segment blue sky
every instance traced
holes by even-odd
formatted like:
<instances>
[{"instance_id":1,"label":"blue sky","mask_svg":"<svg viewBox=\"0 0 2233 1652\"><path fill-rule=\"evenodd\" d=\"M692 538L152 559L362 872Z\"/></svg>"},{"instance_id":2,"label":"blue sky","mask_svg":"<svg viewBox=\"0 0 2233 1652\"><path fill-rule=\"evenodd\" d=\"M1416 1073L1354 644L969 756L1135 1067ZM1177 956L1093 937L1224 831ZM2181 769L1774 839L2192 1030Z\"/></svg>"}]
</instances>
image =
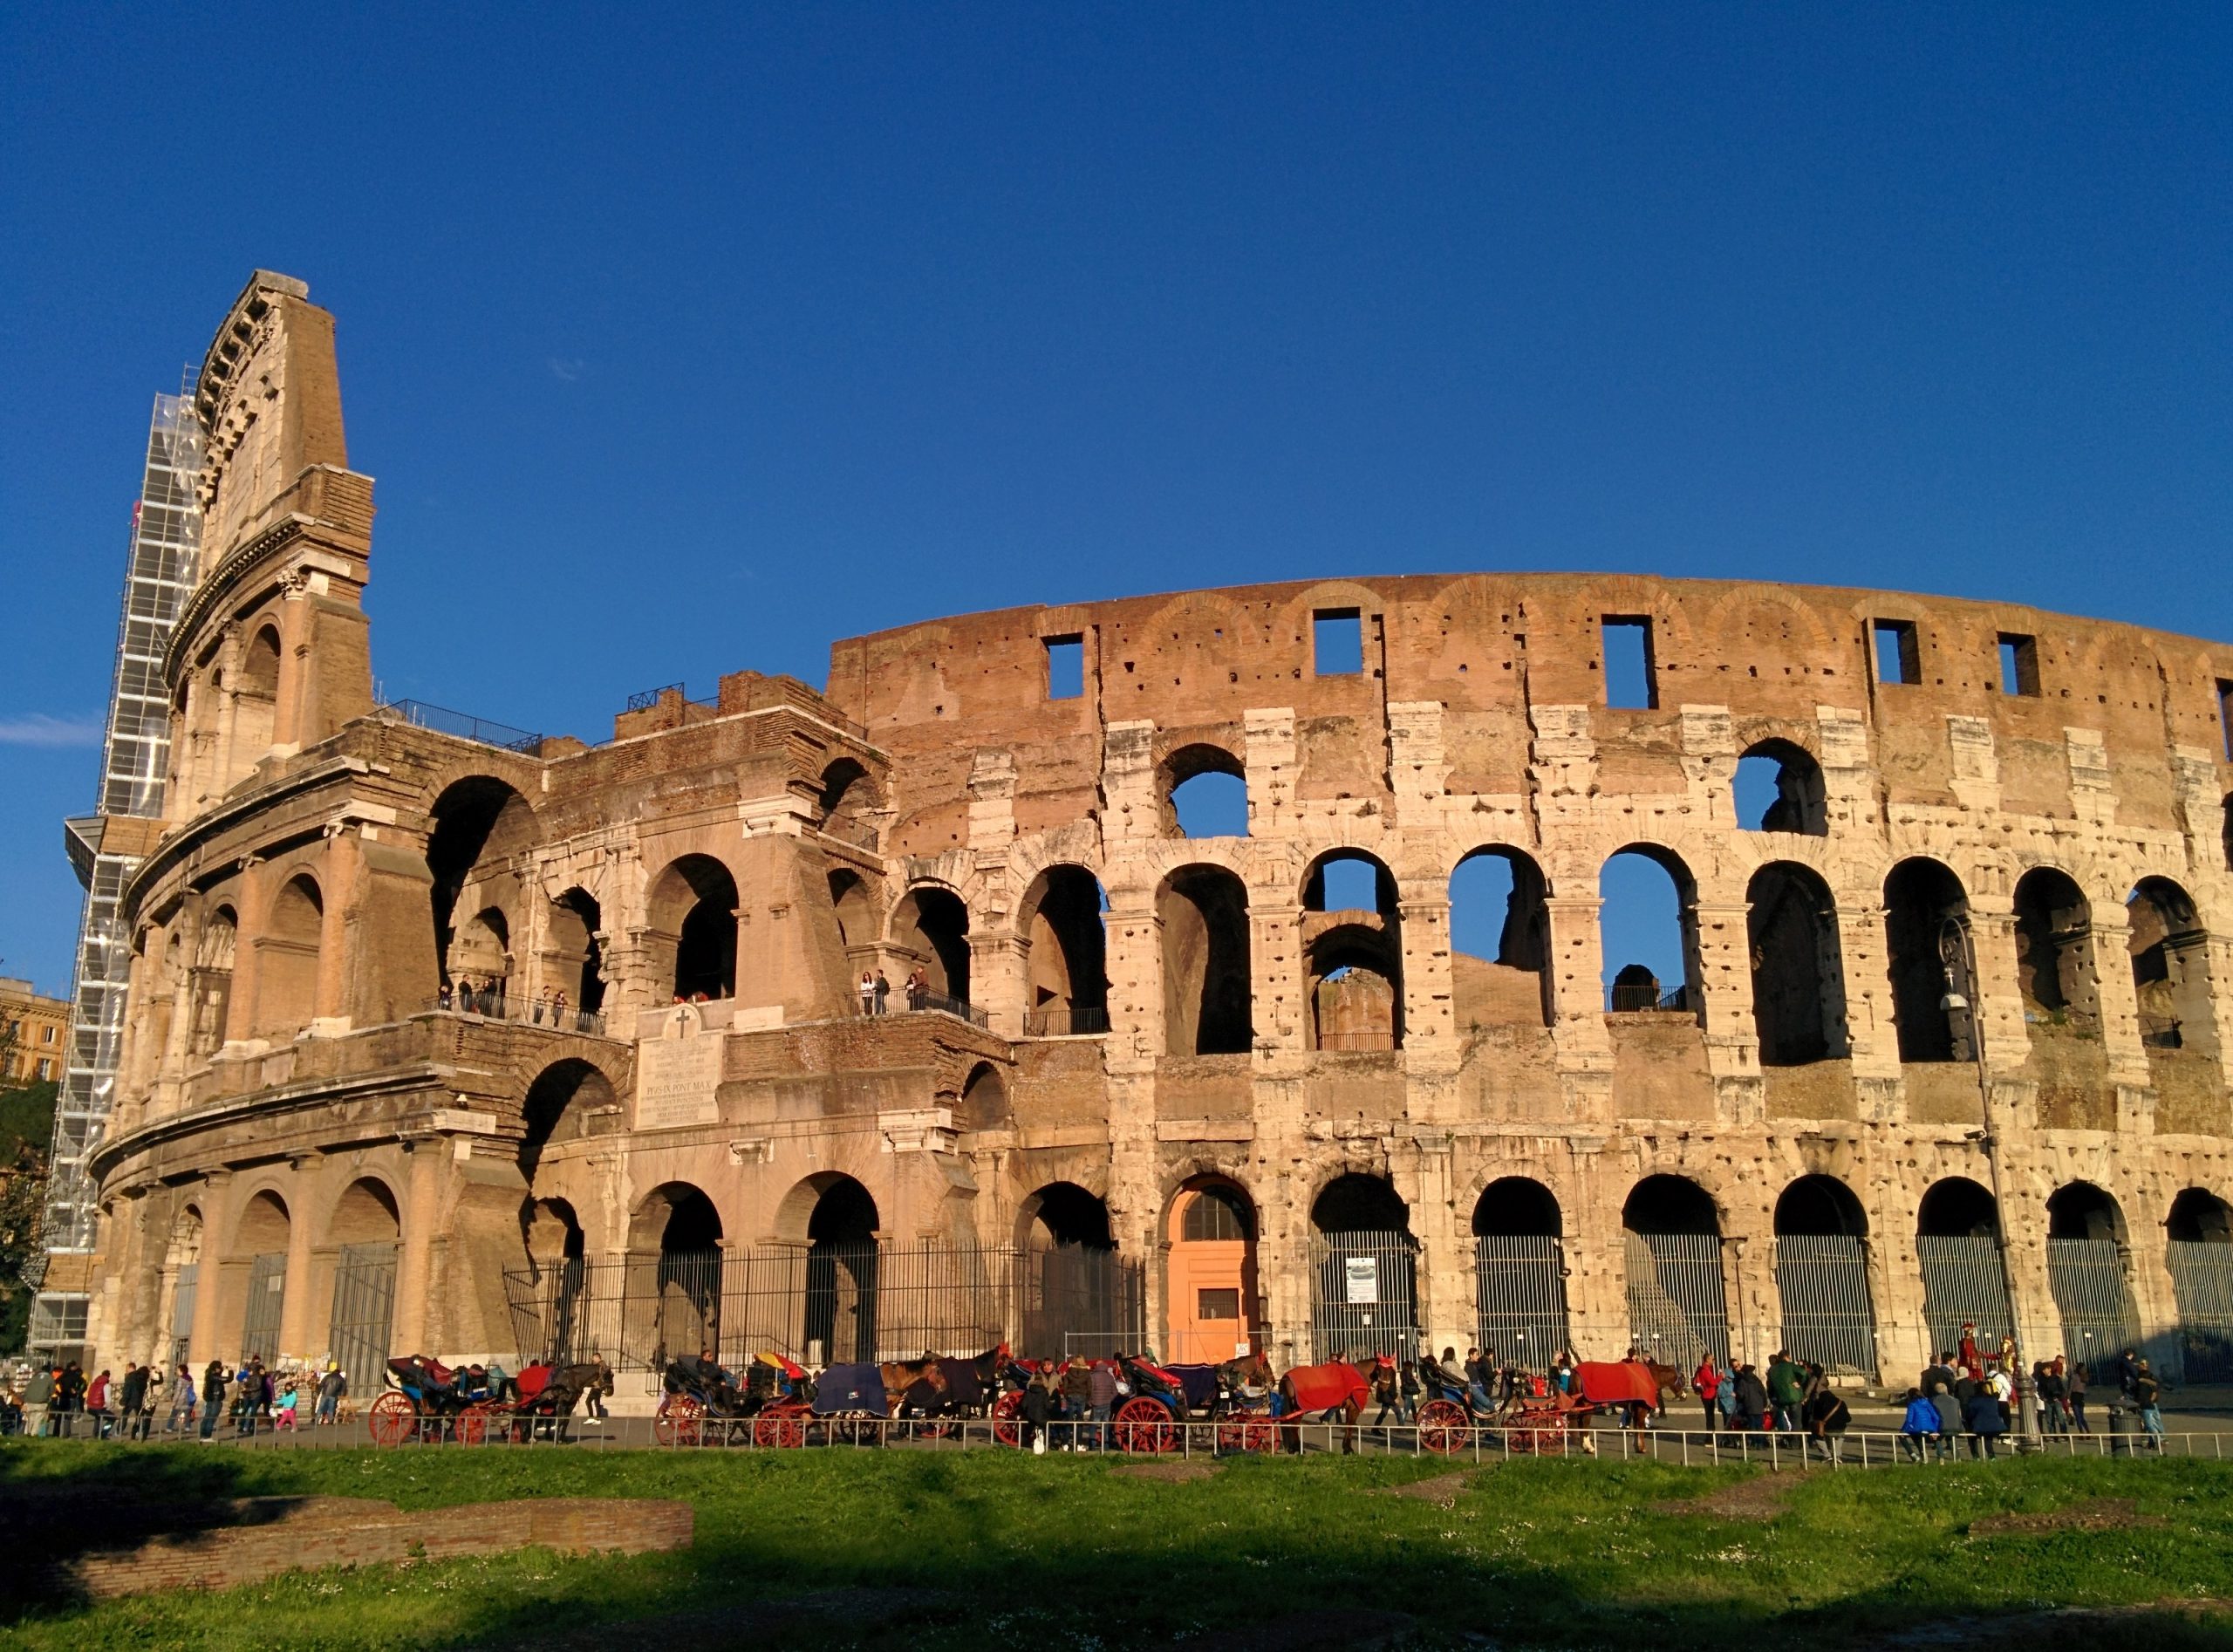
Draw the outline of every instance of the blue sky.
<instances>
[{"instance_id":1,"label":"blue sky","mask_svg":"<svg viewBox=\"0 0 2233 1652\"><path fill-rule=\"evenodd\" d=\"M5 9L0 46L0 538L10 622L0 656L0 971L65 986L78 903L57 823L90 802L124 544L150 396L175 386L254 266L299 275L338 316L352 461L379 482L371 609L382 687L511 723L597 738L630 691L750 666L822 680L830 638L944 612L1229 582L1476 568L1604 569L1835 581L2000 597L2223 636L2233 583L2233 11L2223 7L826 6L689 8L219 10L188 5Z\"/></svg>"}]
</instances>

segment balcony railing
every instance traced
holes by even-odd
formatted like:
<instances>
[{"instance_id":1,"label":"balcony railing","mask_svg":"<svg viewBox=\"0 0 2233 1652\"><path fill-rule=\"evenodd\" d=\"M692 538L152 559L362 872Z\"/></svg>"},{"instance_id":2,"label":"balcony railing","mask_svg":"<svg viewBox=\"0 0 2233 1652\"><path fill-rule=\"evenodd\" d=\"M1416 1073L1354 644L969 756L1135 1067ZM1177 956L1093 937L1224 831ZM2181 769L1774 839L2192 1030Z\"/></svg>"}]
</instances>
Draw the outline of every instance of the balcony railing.
<instances>
[{"instance_id":1,"label":"balcony railing","mask_svg":"<svg viewBox=\"0 0 2233 1652\"><path fill-rule=\"evenodd\" d=\"M932 993L916 993L912 1000L903 988L890 993L882 1009L854 1007L843 1019L871 1019L918 1013L936 1012L956 1015L981 1028L989 1028L989 1013L961 999Z\"/></svg>"},{"instance_id":2,"label":"balcony railing","mask_svg":"<svg viewBox=\"0 0 2233 1652\"><path fill-rule=\"evenodd\" d=\"M2176 1018L2158 1016L2142 1015L2138 1018L2141 1042L2147 1048L2171 1050L2183 1048L2181 1023Z\"/></svg>"},{"instance_id":3,"label":"balcony railing","mask_svg":"<svg viewBox=\"0 0 2233 1652\"><path fill-rule=\"evenodd\" d=\"M877 851L878 829L871 822L841 817L832 817L821 822L815 829L835 841L873 853Z\"/></svg>"},{"instance_id":4,"label":"balcony railing","mask_svg":"<svg viewBox=\"0 0 2233 1652\"><path fill-rule=\"evenodd\" d=\"M1109 1013L1105 1007L1053 1007L1028 1012L1023 1024L1026 1037L1052 1037L1105 1034L1110 1029Z\"/></svg>"},{"instance_id":5,"label":"balcony railing","mask_svg":"<svg viewBox=\"0 0 2233 1652\"><path fill-rule=\"evenodd\" d=\"M411 725L503 749L530 755L538 754L545 736L407 698L383 703L382 710L396 715Z\"/></svg>"},{"instance_id":6,"label":"balcony railing","mask_svg":"<svg viewBox=\"0 0 2233 1652\"><path fill-rule=\"evenodd\" d=\"M1683 1014L1694 1013L1696 1007L1687 984L1663 993L1656 982L1626 985L1615 984L1610 988L1609 1008L1612 1013L1655 1013Z\"/></svg>"},{"instance_id":7,"label":"balcony railing","mask_svg":"<svg viewBox=\"0 0 2233 1652\"><path fill-rule=\"evenodd\" d=\"M422 1006L426 1011L466 1015L519 1024L547 1027L556 1031L606 1036L605 1019L602 1014L557 1004L546 999L530 999L488 989L458 989L447 991Z\"/></svg>"}]
</instances>

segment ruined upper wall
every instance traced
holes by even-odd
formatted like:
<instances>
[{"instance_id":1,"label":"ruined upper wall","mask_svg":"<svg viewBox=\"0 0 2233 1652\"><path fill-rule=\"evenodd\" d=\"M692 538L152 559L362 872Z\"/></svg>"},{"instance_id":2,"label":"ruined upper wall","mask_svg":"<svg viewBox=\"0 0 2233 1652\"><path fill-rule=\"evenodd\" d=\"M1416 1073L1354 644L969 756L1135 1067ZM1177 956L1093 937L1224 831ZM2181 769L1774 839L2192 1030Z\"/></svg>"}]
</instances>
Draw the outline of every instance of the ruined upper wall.
<instances>
[{"instance_id":1,"label":"ruined upper wall","mask_svg":"<svg viewBox=\"0 0 2233 1652\"><path fill-rule=\"evenodd\" d=\"M1236 588L953 617L835 644L828 695L909 768L918 794L959 785L973 747L1016 751L1020 817L1035 793L1052 798L1089 784L1103 724L1152 721L1158 758L1195 740L1241 754L1246 712L1291 707L1305 764L1300 795L1361 795L1387 787L1389 705L1439 703L1451 794L1524 791L1531 740L1547 707L1589 707L1605 791L1652 793L1682 788L1681 707L1727 707L1739 746L1774 736L1819 747L1821 711L1843 711L1874 727L1874 760L1889 795L1916 802L1952 801L1962 758L1949 719L1976 720L1990 734L2004 806L2024 813L2069 813L2070 733L2100 741L2128 818L2171 823L2177 748L2214 762L2225 756L2216 684L2233 677L2233 645L2004 604L1856 590L1625 576L1492 574L1320 582ZM1656 706L1649 710L1608 707L1601 625L1609 616L1651 622ZM1351 609L1360 615L1365 669L1349 676L1317 675L1312 653L1314 615ZM1915 625L1918 681L1909 686L1877 679L1871 627L1879 620ZM1047 639L1082 638L1086 692L1074 700L1048 698ZM2004 634L2035 638L2038 693L2002 693L1997 644Z\"/></svg>"},{"instance_id":2,"label":"ruined upper wall","mask_svg":"<svg viewBox=\"0 0 2233 1652\"><path fill-rule=\"evenodd\" d=\"M318 466L347 468L332 314L309 303L307 283L292 277L258 270L236 302L205 356L197 384L195 406L206 434L204 463L199 490L205 517L202 543L205 575L245 537L269 525L305 469Z\"/></svg>"}]
</instances>

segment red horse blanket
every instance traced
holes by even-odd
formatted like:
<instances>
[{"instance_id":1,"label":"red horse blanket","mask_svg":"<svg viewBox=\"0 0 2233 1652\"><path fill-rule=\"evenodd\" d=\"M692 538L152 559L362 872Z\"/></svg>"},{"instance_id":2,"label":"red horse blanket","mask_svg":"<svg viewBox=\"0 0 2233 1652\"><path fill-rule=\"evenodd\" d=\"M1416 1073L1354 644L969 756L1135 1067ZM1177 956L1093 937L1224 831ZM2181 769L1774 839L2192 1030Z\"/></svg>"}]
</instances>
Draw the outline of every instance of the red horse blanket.
<instances>
[{"instance_id":1,"label":"red horse blanket","mask_svg":"<svg viewBox=\"0 0 2233 1652\"><path fill-rule=\"evenodd\" d=\"M1628 1362L1579 1362L1575 1368L1582 1396L1597 1404L1621 1404L1638 1403L1656 1406L1659 1401L1658 1385L1648 1364Z\"/></svg>"},{"instance_id":2,"label":"red horse blanket","mask_svg":"<svg viewBox=\"0 0 2233 1652\"><path fill-rule=\"evenodd\" d=\"M1292 1369L1286 1377L1299 1411L1318 1411L1355 1402L1362 1405L1369 1391L1365 1377L1355 1366L1341 1361Z\"/></svg>"}]
</instances>

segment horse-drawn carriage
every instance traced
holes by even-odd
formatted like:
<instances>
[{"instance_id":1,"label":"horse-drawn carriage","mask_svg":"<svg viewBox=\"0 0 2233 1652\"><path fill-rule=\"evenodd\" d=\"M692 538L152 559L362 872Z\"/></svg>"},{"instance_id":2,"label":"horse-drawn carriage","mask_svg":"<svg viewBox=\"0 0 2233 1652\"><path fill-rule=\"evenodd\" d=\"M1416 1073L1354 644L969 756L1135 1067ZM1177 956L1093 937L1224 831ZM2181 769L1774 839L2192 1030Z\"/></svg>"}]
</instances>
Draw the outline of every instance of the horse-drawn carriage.
<instances>
[{"instance_id":1,"label":"horse-drawn carriage","mask_svg":"<svg viewBox=\"0 0 2233 1652\"><path fill-rule=\"evenodd\" d=\"M478 1368L454 1369L420 1354L387 1361L386 1386L368 1408L368 1425L373 1444L392 1447L412 1442L480 1444L494 1434L519 1443L540 1437L563 1442L570 1416L582 1393L591 1387L610 1386L611 1369L599 1360L559 1366L540 1362L528 1365L503 1389L493 1389Z\"/></svg>"},{"instance_id":2,"label":"horse-drawn carriage","mask_svg":"<svg viewBox=\"0 0 2233 1652\"><path fill-rule=\"evenodd\" d=\"M747 1436L759 1446L797 1446L805 1444L807 1430L814 1419L816 1387L802 1367L778 1355L761 1355L748 1367L741 1387L711 1356L682 1356L670 1362L662 1377L663 1397L654 1415L653 1437L660 1445L695 1446L709 1443L731 1445Z\"/></svg>"},{"instance_id":3,"label":"horse-drawn carriage","mask_svg":"<svg viewBox=\"0 0 2233 1652\"><path fill-rule=\"evenodd\" d=\"M1660 1407L1660 1394L1673 1375L1666 1369L1638 1361L1577 1363L1571 1391L1533 1377L1493 1413L1481 1414L1465 1389L1452 1381L1430 1382L1434 1389L1416 1419L1422 1449L1446 1455L1464 1449L1479 1429L1495 1430L1507 1451L1532 1455L1564 1455L1575 1435L1599 1411L1619 1411L1639 1427L1645 1414Z\"/></svg>"}]
</instances>

